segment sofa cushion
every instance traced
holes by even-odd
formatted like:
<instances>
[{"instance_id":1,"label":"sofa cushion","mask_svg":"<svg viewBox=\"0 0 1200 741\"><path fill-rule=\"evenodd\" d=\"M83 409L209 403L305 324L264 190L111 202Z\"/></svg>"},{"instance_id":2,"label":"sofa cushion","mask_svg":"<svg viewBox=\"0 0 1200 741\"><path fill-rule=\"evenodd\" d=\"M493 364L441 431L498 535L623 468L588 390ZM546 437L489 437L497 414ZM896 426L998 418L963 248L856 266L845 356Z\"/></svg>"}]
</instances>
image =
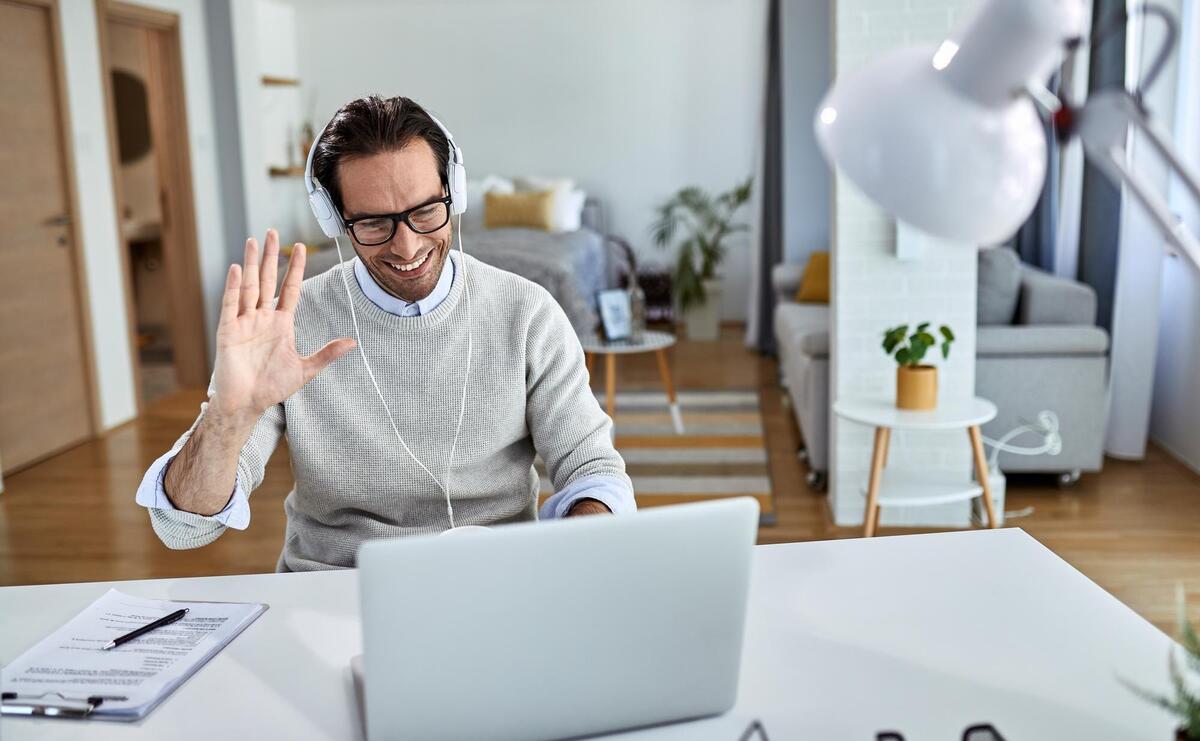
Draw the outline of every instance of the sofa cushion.
<instances>
[{"instance_id":1,"label":"sofa cushion","mask_svg":"<svg viewBox=\"0 0 1200 741\"><path fill-rule=\"evenodd\" d=\"M811 254L805 267L800 285L795 298L797 302L830 304L830 253L825 251L819 251Z\"/></svg>"},{"instance_id":2,"label":"sofa cushion","mask_svg":"<svg viewBox=\"0 0 1200 741\"><path fill-rule=\"evenodd\" d=\"M1053 356L1103 355L1108 350L1108 334L1100 327L1079 325L1032 325L1028 326L999 326L979 327L976 338L976 358L1004 356L1028 356L1032 355Z\"/></svg>"},{"instance_id":3,"label":"sofa cushion","mask_svg":"<svg viewBox=\"0 0 1200 741\"><path fill-rule=\"evenodd\" d=\"M804 304L788 302L777 304L775 312L775 321L777 334L781 337L791 337L798 338L806 334L816 331L828 332L830 328L831 316L829 305L809 303Z\"/></svg>"},{"instance_id":4,"label":"sofa cushion","mask_svg":"<svg viewBox=\"0 0 1200 741\"><path fill-rule=\"evenodd\" d=\"M1021 279L1020 261L1015 251L1006 247L998 247L979 251L978 263L977 321L979 325L1007 325L1012 323L1015 316L1020 295Z\"/></svg>"}]
</instances>

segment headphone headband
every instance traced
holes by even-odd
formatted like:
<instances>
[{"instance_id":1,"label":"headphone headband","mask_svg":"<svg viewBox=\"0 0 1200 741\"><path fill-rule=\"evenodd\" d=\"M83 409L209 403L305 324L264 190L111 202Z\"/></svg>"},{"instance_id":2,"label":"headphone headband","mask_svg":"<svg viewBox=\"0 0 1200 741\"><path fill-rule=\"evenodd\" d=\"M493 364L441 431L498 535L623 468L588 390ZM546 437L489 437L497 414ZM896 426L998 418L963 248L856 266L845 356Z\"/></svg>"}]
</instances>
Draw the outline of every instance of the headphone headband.
<instances>
[{"instance_id":1,"label":"headphone headband","mask_svg":"<svg viewBox=\"0 0 1200 741\"><path fill-rule=\"evenodd\" d=\"M320 133L314 140L307 155L303 179L310 206L317 221L326 236L331 238L346 235L346 228L340 213L328 191L314 177L312 172L314 155L319 142L333 122L332 118L322 129ZM451 200L450 207L451 215L464 213L467 207L466 176L462 152L456 144L450 131L435 117L426 111L426 115L437 125L447 139L449 152L445 177Z\"/></svg>"}]
</instances>

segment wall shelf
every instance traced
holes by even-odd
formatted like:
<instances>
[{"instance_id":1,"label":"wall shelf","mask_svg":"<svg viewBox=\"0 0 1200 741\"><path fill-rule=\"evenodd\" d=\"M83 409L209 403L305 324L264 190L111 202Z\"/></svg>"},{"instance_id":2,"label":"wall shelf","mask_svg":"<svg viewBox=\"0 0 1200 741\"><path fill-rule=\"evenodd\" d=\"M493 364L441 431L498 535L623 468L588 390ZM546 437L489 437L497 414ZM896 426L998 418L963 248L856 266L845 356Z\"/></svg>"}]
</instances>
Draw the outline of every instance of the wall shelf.
<instances>
[{"instance_id":1,"label":"wall shelf","mask_svg":"<svg viewBox=\"0 0 1200 741\"><path fill-rule=\"evenodd\" d=\"M299 79L267 75L261 75L261 83L266 86L298 86L301 84Z\"/></svg>"}]
</instances>

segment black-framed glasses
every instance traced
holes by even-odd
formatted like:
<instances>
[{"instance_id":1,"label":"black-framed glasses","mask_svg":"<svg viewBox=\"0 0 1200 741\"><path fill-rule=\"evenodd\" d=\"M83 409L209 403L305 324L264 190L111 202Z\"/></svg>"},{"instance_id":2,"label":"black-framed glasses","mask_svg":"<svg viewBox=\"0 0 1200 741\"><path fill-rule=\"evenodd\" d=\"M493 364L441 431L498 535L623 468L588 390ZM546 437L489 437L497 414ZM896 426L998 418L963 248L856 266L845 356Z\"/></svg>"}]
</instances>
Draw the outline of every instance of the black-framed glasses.
<instances>
[{"instance_id":1,"label":"black-framed glasses","mask_svg":"<svg viewBox=\"0 0 1200 741\"><path fill-rule=\"evenodd\" d=\"M449 222L451 196L445 196L399 213L389 214L371 215L347 221L346 228L361 246L377 246L390 241L394 236L400 222L404 222L414 233L427 234L439 230Z\"/></svg>"}]
</instances>

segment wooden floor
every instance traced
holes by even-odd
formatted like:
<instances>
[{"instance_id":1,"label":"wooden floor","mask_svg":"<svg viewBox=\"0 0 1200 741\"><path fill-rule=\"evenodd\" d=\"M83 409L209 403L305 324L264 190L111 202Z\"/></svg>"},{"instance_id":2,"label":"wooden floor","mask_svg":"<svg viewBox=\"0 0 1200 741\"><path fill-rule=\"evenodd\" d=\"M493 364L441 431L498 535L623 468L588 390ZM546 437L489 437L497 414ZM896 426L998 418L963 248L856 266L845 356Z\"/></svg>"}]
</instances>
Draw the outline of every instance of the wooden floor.
<instances>
[{"instance_id":1,"label":"wooden floor","mask_svg":"<svg viewBox=\"0 0 1200 741\"><path fill-rule=\"evenodd\" d=\"M134 492L145 469L193 420L203 393L185 390L153 404L140 418L90 442L6 478L6 492L0 495L0 581L2 585L264 572L273 570L284 535L283 499L292 484L286 448L279 449L270 462L264 485L252 495L252 526L246 531L229 531L215 543L199 550L176 552L164 548L152 533L145 510L133 503ZM1104 473L1087 476L1072 489L1060 490L1049 480L1009 481L1007 508L1013 511L1031 505L1035 512L1014 522L1161 629L1174 633L1174 584L1182 582L1188 590L1192 614L1200 613L1200 477L1155 447L1144 462L1106 461ZM804 483L805 468L795 459L798 432L777 386L775 362L744 349L739 328L727 327L718 343L682 342L671 351L673 372L679 389L759 389L779 523L759 530L762 543L858 537L859 529L832 526L825 496L808 491ZM661 381L652 355L621 357L618 372L620 389L658 388ZM915 531L884 528L883 535Z\"/></svg>"}]
</instances>

